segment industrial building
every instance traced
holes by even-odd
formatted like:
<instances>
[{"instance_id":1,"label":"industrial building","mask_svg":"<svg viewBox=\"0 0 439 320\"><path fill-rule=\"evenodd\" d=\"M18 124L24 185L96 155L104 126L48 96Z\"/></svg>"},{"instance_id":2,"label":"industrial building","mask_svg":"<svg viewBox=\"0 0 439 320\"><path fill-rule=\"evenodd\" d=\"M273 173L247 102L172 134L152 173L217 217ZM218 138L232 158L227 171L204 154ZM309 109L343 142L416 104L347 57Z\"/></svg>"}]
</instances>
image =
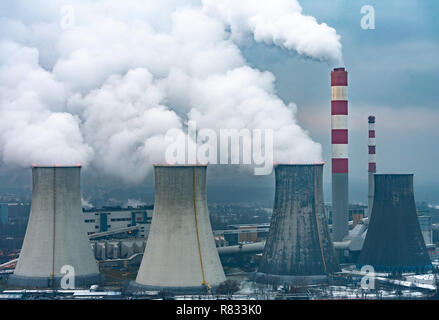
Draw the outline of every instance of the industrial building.
<instances>
[{"instance_id":1,"label":"industrial building","mask_svg":"<svg viewBox=\"0 0 439 320\"><path fill-rule=\"evenodd\" d=\"M145 252L135 281L130 284L129 291L154 290L181 292L205 292L207 288L215 287L226 280L217 251L210 223L209 214L207 205L206 180L207 166L199 165L154 165L155 179L155 191L154 210L151 228Z\"/></svg>"},{"instance_id":2,"label":"industrial building","mask_svg":"<svg viewBox=\"0 0 439 320\"><path fill-rule=\"evenodd\" d=\"M30 216L25 238L14 273L9 279L9 284L24 287L59 287L61 279L65 274L62 270L66 266L73 267L76 286L90 285L100 282L100 275L96 261L93 256L89 240L86 234L82 217L80 183L80 166L70 167L41 167L33 166L32 171L32 203Z\"/></svg>"},{"instance_id":3,"label":"industrial building","mask_svg":"<svg viewBox=\"0 0 439 320\"><path fill-rule=\"evenodd\" d=\"M84 215L85 229L88 235L92 235L98 233L111 231L134 226L139 226L138 230L136 230L138 236L143 238L147 237L152 218L153 208L152 206L142 206L135 208L107 207L100 209L88 209L84 210Z\"/></svg>"},{"instance_id":4,"label":"industrial building","mask_svg":"<svg viewBox=\"0 0 439 320\"><path fill-rule=\"evenodd\" d=\"M215 230L214 233L215 235L220 234L224 235L224 239L227 243L227 245L237 245L241 243L254 242L259 242L263 241L267 238L270 226L269 222L264 224L256 224L234 225L230 225L227 230Z\"/></svg>"},{"instance_id":5,"label":"industrial building","mask_svg":"<svg viewBox=\"0 0 439 320\"><path fill-rule=\"evenodd\" d=\"M291 281L298 277L307 276L324 276L340 270L329 233L327 220L324 208L322 180L323 174L323 164L305 165L282 165L275 166L275 177L276 181L274 206L270 229L258 271L258 276L273 276L280 277L282 281Z\"/></svg>"},{"instance_id":6,"label":"industrial building","mask_svg":"<svg viewBox=\"0 0 439 320\"><path fill-rule=\"evenodd\" d=\"M366 217L366 213L368 209L368 207L364 205L358 204L350 204L348 208L348 225L351 230L352 228ZM332 232L333 226L333 218L334 214L333 210L333 206L329 204L327 204L326 206L325 204L325 209L328 221L330 225L330 232Z\"/></svg>"}]
</instances>

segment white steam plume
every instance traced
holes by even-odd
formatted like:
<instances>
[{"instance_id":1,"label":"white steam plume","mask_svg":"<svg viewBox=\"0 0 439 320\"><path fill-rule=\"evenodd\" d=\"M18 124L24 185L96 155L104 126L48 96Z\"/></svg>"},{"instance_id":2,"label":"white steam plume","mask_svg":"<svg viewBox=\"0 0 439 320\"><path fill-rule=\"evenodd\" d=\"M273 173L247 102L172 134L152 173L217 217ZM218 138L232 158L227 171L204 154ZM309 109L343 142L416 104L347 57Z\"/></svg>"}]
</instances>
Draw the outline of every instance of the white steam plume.
<instances>
[{"instance_id":1,"label":"white steam plume","mask_svg":"<svg viewBox=\"0 0 439 320\"><path fill-rule=\"evenodd\" d=\"M302 14L302 8L298 1L286 0L272 0L268 1L264 0L225 0L221 1L215 0L202 0L204 9L208 13L217 16L230 26L233 39L239 41L245 40L248 34L253 34L254 40L258 42L262 42L269 45L273 44L290 50L294 50L301 55L324 61L331 61L335 63L341 63L342 59L340 37L335 30L324 23L319 24L313 16L307 16Z\"/></svg>"},{"instance_id":2,"label":"white steam plume","mask_svg":"<svg viewBox=\"0 0 439 320\"><path fill-rule=\"evenodd\" d=\"M310 57L322 60L340 59L340 43L334 30L310 17L302 16L297 1L275 1L272 8L266 12L262 2L236 1L187 1L185 5L149 0L131 0L129 6L125 2L114 0L80 0L73 2L75 24L66 29L60 27L62 6L71 4L63 0L44 1L34 0L30 9L26 0L1 1L0 10L4 15L0 18L0 157L4 165L25 167L34 164L44 165L81 163L129 183L138 183L151 172L153 162L163 162L167 143L163 138L169 129L182 129L188 120L196 120L198 128L274 129L275 161L301 162L321 160L321 149L297 123L295 116L296 106L292 103L286 105L276 94L273 74L248 67L237 43L240 34L253 33L256 41L276 44Z\"/></svg>"}]
</instances>

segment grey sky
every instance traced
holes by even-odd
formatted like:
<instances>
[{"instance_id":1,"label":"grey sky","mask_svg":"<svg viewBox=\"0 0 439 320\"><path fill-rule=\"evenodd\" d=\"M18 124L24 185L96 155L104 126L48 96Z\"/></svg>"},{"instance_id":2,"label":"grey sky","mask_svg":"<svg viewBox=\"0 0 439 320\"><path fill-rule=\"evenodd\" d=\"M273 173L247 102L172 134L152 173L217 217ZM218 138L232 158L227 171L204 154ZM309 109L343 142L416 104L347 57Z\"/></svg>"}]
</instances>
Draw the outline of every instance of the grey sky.
<instances>
[{"instance_id":1,"label":"grey sky","mask_svg":"<svg viewBox=\"0 0 439 320\"><path fill-rule=\"evenodd\" d=\"M367 115L374 114L377 118L377 168L379 173L415 173L417 199L439 204L439 170L435 167L439 161L438 139L439 135L437 94L439 90L439 61L436 56L439 51L439 22L437 18L439 3L434 0L417 1L413 0L394 1L364 0L299 0L304 14L314 16L320 24L324 22L335 29L341 37L344 64L349 73L350 129L350 157L351 201L366 201L367 161ZM269 69L276 77L276 91L285 103L293 102L298 105L298 123L308 131L311 137L323 145L323 157L327 164L325 171L326 199L330 198L330 94L329 79L331 68L338 66L302 57L290 51L273 46L252 42L240 48L249 65L263 71ZM51 69L56 59L55 46L59 31L53 28L51 19L59 14L59 1L53 1L43 6L41 1L34 6L24 5L24 1L12 2L4 1L0 6L2 20L8 27L0 30L3 39L13 35L28 46L38 47L40 51L39 64L46 69ZM268 188L273 186L273 177L252 177L247 174L236 175L236 171L211 166L209 182L214 185L252 187L256 185ZM158 4L150 1L152 12L146 11L146 6L140 8L148 21L166 30L170 16L160 17L160 13L174 6L179 1L170 1L165 4ZM360 12L362 5L372 5L375 9L376 30L362 30L360 26L362 16ZM23 181L20 177L29 183L28 170L11 171L10 167L1 169L1 174L8 177L11 182ZM103 181L116 186L118 181L107 177L95 176L94 170L88 170L86 181L98 185ZM31 29L36 35L35 39L23 32L24 28L18 24L10 23L9 17L21 19L25 24L33 25ZM121 9L117 14L125 19L128 13ZM144 185L152 185L150 176L144 180ZM86 21L88 12L82 11L79 20L84 16ZM79 137L75 143L83 145ZM68 124L71 119L62 119ZM72 136L77 131L72 127ZM190 1L195 5L199 1ZM56 126L54 130L62 130Z\"/></svg>"},{"instance_id":2,"label":"grey sky","mask_svg":"<svg viewBox=\"0 0 439 320\"><path fill-rule=\"evenodd\" d=\"M330 1L301 0L305 13L315 16L319 22L324 21L336 29L341 38L345 65L349 73L350 171L351 183L365 191L367 176L367 115L374 114L377 118L377 170L382 173L397 173L410 172L415 173L415 184L422 192L417 193L419 199L439 201L438 189L439 173L437 166L439 162L439 109L437 96L439 91L439 23L437 18L439 3L433 0L421 1ZM277 48L255 45L245 49L246 57L258 68L270 70L276 75L278 93L286 101L294 101L298 106L299 121L309 132L312 137L323 145L325 161L329 164L330 158L330 99L329 74L332 66L301 58ZM363 30L360 25L361 7L369 4L375 7L375 30ZM327 165L325 180L330 183L330 169ZM361 201L357 193L353 200Z\"/></svg>"}]
</instances>

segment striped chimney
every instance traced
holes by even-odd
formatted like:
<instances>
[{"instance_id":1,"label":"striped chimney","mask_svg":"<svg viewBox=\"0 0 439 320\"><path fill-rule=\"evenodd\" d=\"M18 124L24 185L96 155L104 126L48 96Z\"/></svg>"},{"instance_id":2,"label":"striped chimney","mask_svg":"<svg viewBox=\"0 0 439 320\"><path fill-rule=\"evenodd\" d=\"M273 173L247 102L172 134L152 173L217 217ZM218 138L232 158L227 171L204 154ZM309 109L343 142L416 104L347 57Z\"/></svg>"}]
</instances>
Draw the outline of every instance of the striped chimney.
<instances>
[{"instance_id":1,"label":"striped chimney","mask_svg":"<svg viewBox=\"0 0 439 320\"><path fill-rule=\"evenodd\" d=\"M376 152L375 129L375 116L369 116L368 118L369 130L368 135L369 139L368 148L369 157L368 170L368 208L367 215L370 219L372 210L374 195L374 175L376 172Z\"/></svg>"},{"instance_id":2,"label":"striped chimney","mask_svg":"<svg viewBox=\"0 0 439 320\"><path fill-rule=\"evenodd\" d=\"M332 218L333 234L333 241L342 241L344 237L348 234L348 146L348 103L347 96L348 74L345 68L335 68L331 73L331 88L332 92L331 111L331 129L332 157L332 201L333 213Z\"/></svg>"}]
</instances>

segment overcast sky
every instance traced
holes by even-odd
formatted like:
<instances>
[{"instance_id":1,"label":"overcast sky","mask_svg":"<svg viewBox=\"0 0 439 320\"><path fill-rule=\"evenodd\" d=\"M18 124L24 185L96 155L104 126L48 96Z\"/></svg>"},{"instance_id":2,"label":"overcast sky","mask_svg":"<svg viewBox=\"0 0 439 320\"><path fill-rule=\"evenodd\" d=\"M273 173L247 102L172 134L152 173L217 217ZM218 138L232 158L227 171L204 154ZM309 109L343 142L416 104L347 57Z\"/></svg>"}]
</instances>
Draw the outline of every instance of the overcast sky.
<instances>
[{"instance_id":1,"label":"overcast sky","mask_svg":"<svg viewBox=\"0 0 439 320\"><path fill-rule=\"evenodd\" d=\"M439 85L439 22L437 18L439 3L433 0L421 1L361 1L335 0L330 2L322 0L300 0L304 13L310 14L334 27L341 36L345 66L349 73L350 173L351 183L357 185L362 183L364 193L367 176L367 116L376 115L377 155L377 173L414 173L416 186L423 192L416 192L419 199L439 202L439 143L439 107L438 103ZM308 130L313 138L322 144L325 161L330 162L330 91L329 86L331 66L310 60L305 60L281 50L257 45L245 51L252 64L272 71L276 76L278 93L285 101L294 100L298 106L300 124ZM375 30L362 30L360 23L362 6L367 4L375 7ZM330 170L326 169L326 181L330 182Z\"/></svg>"},{"instance_id":2,"label":"overcast sky","mask_svg":"<svg viewBox=\"0 0 439 320\"><path fill-rule=\"evenodd\" d=\"M125 2L111 1L11 1L0 3L1 48L0 59L0 86L1 110L0 129L1 173L16 181L28 175L28 164L69 161L85 163L86 180L101 179L124 185L151 184L151 165L163 151L163 136L167 129L184 126L185 120L191 119L209 127L232 127L238 123L250 128L263 126L276 128L278 160L309 161L322 160L328 163L325 170L325 186L330 184L330 69L343 64L349 72L350 176L352 201L365 202L367 185L367 116L376 115L377 147L377 169L379 173L414 173L417 199L439 204L439 149L439 109L437 102L439 87L439 23L437 18L439 3L434 0L415 1L325 0L273 1L271 7L256 7L252 1L171 1L160 3L153 1L132 1L134 8L127 7ZM234 170L211 167L210 183L247 187L256 183L269 188L273 184L273 177L253 178L248 170L237 176ZM63 6L71 4L75 10L77 26L66 31L59 27ZM375 8L375 30L363 30L360 24L364 4ZM189 5L191 10L175 10ZM331 189L325 188L326 199Z\"/></svg>"}]
</instances>

